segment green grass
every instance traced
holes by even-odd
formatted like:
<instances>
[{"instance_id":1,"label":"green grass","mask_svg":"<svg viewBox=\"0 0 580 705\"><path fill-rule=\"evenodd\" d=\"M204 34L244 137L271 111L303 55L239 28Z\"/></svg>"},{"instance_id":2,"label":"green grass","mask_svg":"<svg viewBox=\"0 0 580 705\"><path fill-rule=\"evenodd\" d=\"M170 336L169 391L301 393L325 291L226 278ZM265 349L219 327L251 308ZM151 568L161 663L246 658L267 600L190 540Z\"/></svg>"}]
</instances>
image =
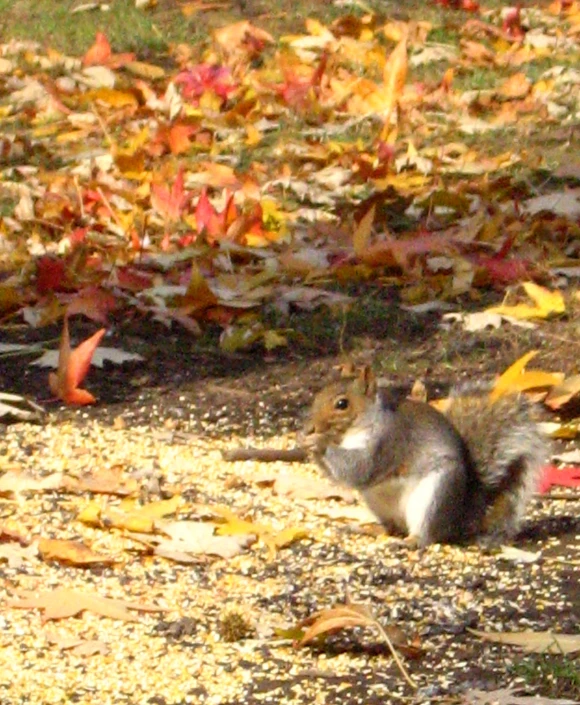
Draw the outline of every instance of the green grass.
<instances>
[{"instance_id":1,"label":"green grass","mask_svg":"<svg viewBox=\"0 0 580 705\"><path fill-rule=\"evenodd\" d=\"M528 656L513 666L513 674L524 680L529 687L545 697L568 699L578 702L580 698L580 662L570 656L541 654Z\"/></svg>"},{"instance_id":2,"label":"green grass","mask_svg":"<svg viewBox=\"0 0 580 705\"><path fill-rule=\"evenodd\" d=\"M71 10L80 3L76 0L16 0L0 0L0 34L6 40L12 38L37 40L46 46L74 55L81 55L93 44L96 31L104 31L116 51L129 51L139 49L141 53L158 53L167 45L162 33L155 25L151 16L145 11L136 9L133 2L129 0L118 0L110 3L110 11L106 12L95 10L72 14Z\"/></svg>"},{"instance_id":3,"label":"green grass","mask_svg":"<svg viewBox=\"0 0 580 705\"><path fill-rule=\"evenodd\" d=\"M307 17L317 17L326 23L346 13L344 9L331 6L324 2L314 3L303 0L292 3L291 8L283 0L273 3L263 0L239 0L224 4L222 8L186 15L182 10L187 1L159 0L153 8L136 9L134 0L108 0L109 11L104 12L98 9L76 13L70 12L84 0L0 0L0 41L7 41L12 38L34 40L70 55L81 55L93 44L96 31L104 31L115 52L138 51L141 58L164 53L169 44L181 42L196 45L207 43L214 29L241 20L247 20L275 34L303 31Z\"/></svg>"}]
</instances>

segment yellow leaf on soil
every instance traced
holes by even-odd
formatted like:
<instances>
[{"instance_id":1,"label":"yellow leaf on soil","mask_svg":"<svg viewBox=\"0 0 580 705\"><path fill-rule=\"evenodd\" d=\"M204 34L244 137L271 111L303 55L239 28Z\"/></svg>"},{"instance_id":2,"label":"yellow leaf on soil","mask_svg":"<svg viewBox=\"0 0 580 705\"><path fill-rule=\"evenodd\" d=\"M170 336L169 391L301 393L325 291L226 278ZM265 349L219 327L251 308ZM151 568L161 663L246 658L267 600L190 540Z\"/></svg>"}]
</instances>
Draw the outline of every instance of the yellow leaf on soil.
<instances>
[{"instance_id":1,"label":"yellow leaf on soil","mask_svg":"<svg viewBox=\"0 0 580 705\"><path fill-rule=\"evenodd\" d=\"M487 309L487 312L508 316L518 319L545 318L551 315L555 315L564 313L566 308L563 296L560 291L551 291L532 282L527 282L522 285L529 297L533 299L536 305L532 306L528 304L518 304L513 306L503 305Z\"/></svg>"}]
</instances>

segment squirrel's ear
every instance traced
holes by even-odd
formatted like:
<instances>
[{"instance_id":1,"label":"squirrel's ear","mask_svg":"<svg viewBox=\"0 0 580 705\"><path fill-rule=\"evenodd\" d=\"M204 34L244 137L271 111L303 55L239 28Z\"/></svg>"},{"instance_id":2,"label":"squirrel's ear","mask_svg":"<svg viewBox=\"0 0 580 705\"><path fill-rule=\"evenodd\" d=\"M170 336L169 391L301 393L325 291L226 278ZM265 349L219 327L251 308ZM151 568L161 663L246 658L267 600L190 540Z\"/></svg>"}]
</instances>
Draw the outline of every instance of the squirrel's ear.
<instances>
[{"instance_id":1,"label":"squirrel's ear","mask_svg":"<svg viewBox=\"0 0 580 705\"><path fill-rule=\"evenodd\" d=\"M356 378L354 383L357 390L366 395L371 395L375 393L377 388L376 379L371 367L369 365L365 365L358 368Z\"/></svg>"},{"instance_id":2,"label":"squirrel's ear","mask_svg":"<svg viewBox=\"0 0 580 705\"><path fill-rule=\"evenodd\" d=\"M351 379L357 377L357 369L353 361L349 359L346 359L334 368L338 371L340 379L348 378Z\"/></svg>"}]
</instances>

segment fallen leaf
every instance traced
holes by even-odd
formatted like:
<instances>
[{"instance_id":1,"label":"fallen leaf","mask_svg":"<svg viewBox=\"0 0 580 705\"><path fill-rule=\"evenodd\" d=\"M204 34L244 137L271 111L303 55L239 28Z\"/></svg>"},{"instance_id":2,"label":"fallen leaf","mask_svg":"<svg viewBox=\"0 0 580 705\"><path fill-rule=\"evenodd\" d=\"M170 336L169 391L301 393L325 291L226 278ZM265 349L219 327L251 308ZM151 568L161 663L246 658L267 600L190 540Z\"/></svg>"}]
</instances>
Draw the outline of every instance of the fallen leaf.
<instances>
[{"instance_id":1,"label":"fallen leaf","mask_svg":"<svg viewBox=\"0 0 580 705\"><path fill-rule=\"evenodd\" d=\"M55 645L63 651L67 650L80 656L91 656L97 654L105 655L110 652L110 647L103 641L93 639L87 640L74 636L63 636L55 632L46 631L45 636L48 643Z\"/></svg>"},{"instance_id":2,"label":"fallen leaf","mask_svg":"<svg viewBox=\"0 0 580 705\"><path fill-rule=\"evenodd\" d=\"M9 470L0 477L0 496L8 496L22 493L40 491L49 491L59 489L64 486L65 480L63 473L53 473L47 476L43 477L34 476L28 473L14 470Z\"/></svg>"},{"instance_id":3,"label":"fallen leaf","mask_svg":"<svg viewBox=\"0 0 580 705\"><path fill-rule=\"evenodd\" d=\"M303 476L281 473L276 476L273 485L273 490L275 494L299 499L328 499L332 498L341 499L349 503L354 502L354 493L350 490L339 485L323 479L305 477Z\"/></svg>"},{"instance_id":4,"label":"fallen leaf","mask_svg":"<svg viewBox=\"0 0 580 705\"><path fill-rule=\"evenodd\" d=\"M44 409L34 402L18 395L0 392L0 419L3 423L24 422L39 422L44 420L46 413Z\"/></svg>"},{"instance_id":5,"label":"fallen leaf","mask_svg":"<svg viewBox=\"0 0 580 705\"><path fill-rule=\"evenodd\" d=\"M563 296L560 291L551 291L532 282L524 282L523 286L529 297L533 299L536 305L532 306L528 304L506 305L497 306L487 309L487 313L496 313L512 317L517 319L542 318L546 318L552 315L559 315L565 313L566 308Z\"/></svg>"},{"instance_id":6,"label":"fallen leaf","mask_svg":"<svg viewBox=\"0 0 580 705\"><path fill-rule=\"evenodd\" d=\"M94 352L105 333L105 328L101 329L88 339L82 342L75 350L71 350L67 316L65 317L62 331L57 373L49 373L49 385L52 393L67 404L87 405L96 402L95 397L85 390L77 388L88 372Z\"/></svg>"},{"instance_id":7,"label":"fallen leaf","mask_svg":"<svg viewBox=\"0 0 580 705\"><path fill-rule=\"evenodd\" d=\"M158 612L165 611L164 608L146 604L102 597L97 595L79 592L65 588L58 588L52 591L35 593L27 590L17 594L23 599L8 599L7 606L22 609L39 609L43 610L42 622L61 619L75 616L87 610L99 615L125 621L138 621L138 617L127 610L133 610L143 612Z\"/></svg>"},{"instance_id":8,"label":"fallen leaf","mask_svg":"<svg viewBox=\"0 0 580 705\"><path fill-rule=\"evenodd\" d=\"M499 556L501 558L516 562L529 563L536 563L541 557L541 552L530 552L511 546L502 546Z\"/></svg>"},{"instance_id":9,"label":"fallen leaf","mask_svg":"<svg viewBox=\"0 0 580 705\"><path fill-rule=\"evenodd\" d=\"M0 545L0 562L6 560L10 568L19 569L29 562L38 555L38 548L35 542L28 546L16 542L8 543L3 541Z\"/></svg>"},{"instance_id":10,"label":"fallen leaf","mask_svg":"<svg viewBox=\"0 0 580 705\"><path fill-rule=\"evenodd\" d=\"M539 389L560 384L564 378L563 373L549 373L537 370L530 371L526 371L526 365L537 353L537 351L530 351L515 362L496 380L494 387L490 395L490 400L493 401L506 394L511 394L532 389Z\"/></svg>"},{"instance_id":11,"label":"fallen leaf","mask_svg":"<svg viewBox=\"0 0 580 705\"><path fill-rule=\"evenodd\" d=\"M559 468L553 465L548 465L543 471L537 491L540 493L546 493L554 486L559 486L575 488L580 487L580 467L567 467Z\"/></svg>"},{"instance_id":12,"label":"fallen leaf","mask_svg":"<svg viewBox=\"0 0 580 705\"><path fill-rule=\"evenodd\" d=\"M97 563L111 563L115 560L108 556L97 554L93 552L90 548L83 543L79 541L40 538L38 541L38 550L42 558L46 561L56 561L62 563L83 566L91 565Z\"/></svg>"},{"instance_id":13,"label":"fallen leaf","mask_svg":"<svg viewBox=\"0 0 580 705\"><path fill-rule=\"evenodd\" d=\"M580 374L566 378L561 383L554 386L549 392L544 402L549 407L554 410L558 410L574 398L578 397L580 394Z\"/></svg>"},{"instance_id":14,"label":"fallen leaf","mask_svg":"<svg viewBox=\"0 0 580 705\"><path fill-rule=\"evenodd\" d=\"M463 695L462 705L578 705L577 701L566 699L544 697L537 695L531 695L517 696L517 689L511 688L483 691L475 689L468 689Z\"/></svg>"},{"instance_id":15,"label":"fallen leaf","mask_svg":"<svg viewBox=\"0 0 580 705\"><path fill-rule=\"evenodd\" d=\"M299 623L299 628L308 627L298 643L300 647L312 642L317 637L323 634L328 634L344 629L358 626L363 627L374 627L376 622L373 616L369 614L368 607L361 605L346 605L338 607L322 610L313 614Z\"/></svg>"},{"instance_id":16,"label":"fallen leaf","mask_svg":"<svg viewBox=\"0 0 580 705\"><path fill-rule=\"evenodd\" d=\"M527 653L537 653L570 654L580 651L580 634L558 634L550 631L538 632L527 630L520 632L487 632L475 630L468 628L468 631L484 640L519 647Z\"/></svg>"},{"instance_id":17,"label":"fallen leaf","mask_svg":"<svg viewBox=\"0 0 580 705\"><path fill-rule=\"evenodd\" d=\"M100 347L95 350L91 360L92 365L99 368L103 368L105 362L121 365L126 362L136 362L141 361L145 358L136 353L130 353L117 348L105 347ZM41 357L29 363L34 366L49 368L58 368L60 351L50 350L44 353Z\"/></svg>"},{"instance_id":18,"label":"fallen leaf","mask_svg":"<svg viewBox=\"0 0 580 705\"><path fill-rule=\"evenodd\" d=\"M199 554L214 555L229 559L240 553L255 540L255 535L249 534L230 536L221 536L215 535L216 526L206 522L184 521L162 522L158 524L158 529L171 538L170 542L164 539L158 540L155 550L155 554L176 560L181 560L175 555L194 556Z\"/></svg>"}]
</instances>

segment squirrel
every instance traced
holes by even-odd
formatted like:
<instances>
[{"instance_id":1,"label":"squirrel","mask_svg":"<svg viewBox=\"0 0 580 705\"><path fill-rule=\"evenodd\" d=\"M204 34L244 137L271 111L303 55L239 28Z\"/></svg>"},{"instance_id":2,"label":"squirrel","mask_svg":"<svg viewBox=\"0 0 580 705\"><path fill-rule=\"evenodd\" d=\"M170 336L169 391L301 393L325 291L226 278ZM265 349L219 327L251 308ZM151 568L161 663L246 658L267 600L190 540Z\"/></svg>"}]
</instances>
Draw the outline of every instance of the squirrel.
<instances>
[{"instance_id":1,"label":"squirrel","mask_svg":"<svg viewBox=\"0 0 580 705\"><path fill-rule=\"evenodd\" d=\"M548 442L530 416L530 404L519 395L503 396L493 401L482 387L453 389L449 408L444 414L426 402L396 399L389 388L378 386L370 368L364 367L357 374L324 387L315 397L303 435L305 444L323 470L336 481L359 490L367 504L389 533L407 533L410 545L425 546L432 543L462 543L472 540L488 543L512 538L520 527L527 504L537 486L542 468L548 456Z\"/></svg>"}]
</instances>

